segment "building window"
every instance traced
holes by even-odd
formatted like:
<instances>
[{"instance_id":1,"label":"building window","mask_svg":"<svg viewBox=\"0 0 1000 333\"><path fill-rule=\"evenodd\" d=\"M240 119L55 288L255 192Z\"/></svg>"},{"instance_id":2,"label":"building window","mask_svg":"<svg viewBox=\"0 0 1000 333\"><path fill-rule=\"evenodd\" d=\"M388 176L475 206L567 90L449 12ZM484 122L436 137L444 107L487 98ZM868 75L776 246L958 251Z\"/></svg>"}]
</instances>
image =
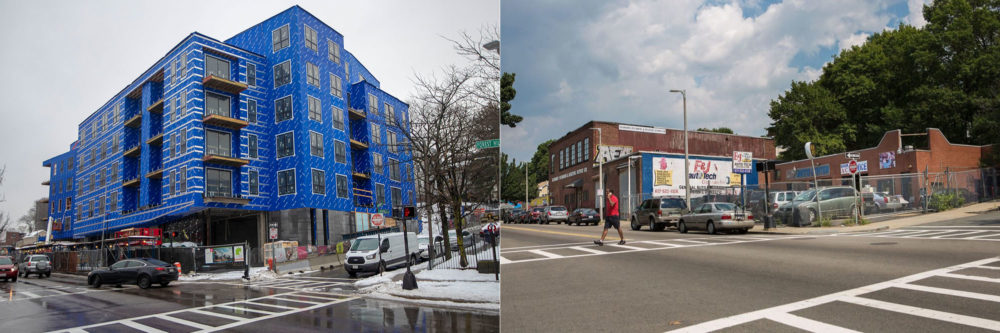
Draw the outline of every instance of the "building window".
<instances>
[{"instance_id":1,"label":"building window","mask_svg":"<svg viewBox=\"0 0 1000 333\"><path fill-rule=\"evenodd\" d=\"M208 168L205 169L206 175L206 187L207 195L211 197L232 197L232 184L231 171L227 170Z\"/></svg>"},{"instance_id":2,"label":"building window","mask_svg":"<svg viewBox=\"0 0 1000 333\"><path fill-rule=\"evenodd\" d=\"M379 113L378 112L378 100L376 96L372 94L369 94L369 113L374 115Z\"/></svg>"},{"instance_id":3,"label":"building window","mask_svg":"<svg viewBox=\"0 0 1000 333\"><path fill-rule=\"evenodd\" d=\"M400 169L399 162L395 160L391 159L389 159L388 164L389 162L390 174L390 179L394 181L399 181L400 179Z\"/></svg>"},{"instance_id":4,"label":"building window","mask_svg":"<svg viewBox=\"0 0 1000 333\"><path fill-rule=\"evenodd\" d=\"M275 88L277 88L290 83L291 81L290 60L274 66L274 76Z\"/></svg>"},{"instance_id":5,"label":"building window","mask_svg":"<svg viewBox=\"0 0 1000 333\"><path fill-rule=\"evenodd\" d=\"M307 83L316 87L320 87L319 70L317 66L311 63L307 62Z\"/></svg>"},{"instance_id":6,"label":"building window","mask_svg":"<svg viewBox=\"0 0 1000 333\"><path fill-rule=\"evenodd\" d=\"M279 195L286 195L295 193L295 178L294 169L290 169L288 170L283 170L278 172L278 179Z\"/></svg>"},{"instance_id":7,"label":"building window","mask_svg":"<svg viewBox=\"0 0 1000 333\"><path fill-rule=\"evenodd\" d=\"M287 120L292 119L293 115L292 108L292 100L291 96L286 96L275 101L275 123Z\"/></svg>"},{"instance_id":8,"label":"building window","mask_svg":"<svg viewBox=\"0 0 1000 333\"><path fill-rule=\"evenodd\" d=\"M391 190L391 200L394 208L395 207L401 207L402 205L402 193L400 188L392 187Z\"/></svg>"},{"instance_id":9,"label":"building window","mask_svg":"<svg viewBox=\"0 0 1000 333\"><path fill-rule=\"evenodd\" d=\"M230 79L230 62L221 58L207 54L205 55L206 69L205 67L206 76L213 76L224 79Z\"/></svg>"},{"instance_id":10,"label":"building window","mask_svg":"<svg viewBox=\"0 0 1000 333\"><path fill-rule=\"evenodd\" d=\"M187 145L186 147L187 141L187 133L186 129L182 128L180 134L181 135L180 140L178 143L179 146L178 151L178 155L182 155L186 154L187 150Z\"/></svg>"},{"instance_id":11,"label":"building window","mask_svg":"<svg viewBox=\"0 0 1000 333\"><path fill-rule=\"evenodd\" d=\"M117 211L118 207L118 200L117 193L114 193L109 196L110 202L108 211L111 212Z\"/></svg>"},{"instance_id":12,"label":"building window","mask_svg":"<svg viewBox=\"0 0 1000 333\"><path fill-rule=\"evenodd\" d=\"M347 198L349 193L348 189L347 178L345 175L336 175L337 183L336 185L337 189L337 193L338 197L343 198Z\"/></svg>"},{"instance_id":13,"label":"building window","mask_svg":"<svg viewBox=\"0 0 1000 333\"><path fill-rule=\"evenodd\" d=\"M248 137L248 153L250 158L257 158L258 156L258 143L257 139L258 139L257 135L253 134L249 134Z\"/></svg>"},{"instance_id":14,"label":"building window","mask_svg":"<svg viewBox=\"0 0 1000 333\"><path fill-rule=\"evenodd\" d=\"M315 194L325 195L325 171L317 169L312 169L312 193Z\"/></svg>"},{"instance_id":15,"label":"building window","mask_svg":"<svg viewBox=\"0 0 1000 333\"><path fill-rule=\"evenodd\" d=\"M308 98L308 105L309 119L319 122L322 122L321 107L320 100L314 97L310 96Z\"/></svg>"},{"instance_id":16,"label":"building window","mask_svg":"<svg viewBox=\"0 0 1000 333\"><path fill-rule=\"evenodd\" d=\"M343 131L345 126L344 119L344 111L336 106L332 106L331 116L333 124L333 128Z\"/></svg>"},{"instance_id":17,"label":"building window","mask_svg":"<svg viewBox=\"0 0 1000 333\"><path fill-rule=\"evenodd\" d=\"M168 177L167 181L169 185L169 195L174 197L175 193L175 180L177 177L176 172L175 170L171 170Z\"/></svg>"},{"instance_id":18,"label":"building window","mask_svg":"<svg viewBox=\"0 0 1000 333\"><path fill-rule=\"evenodd\" d=\"M257 122L257 104L256 100L254 100L250 99L249 101L248 99L248 123L253 124Z\"/></svg>"},{"instance_id":19,"label":"building window","mask_svg":"<svg viewBox=\"0 0 1000 333\"><path fill-rule=\"evenodd\" d=\"M587 162L591 160L590 153L591 152L589 142L589 137L584 139L584 148L583 146L584 154L584 158Z\"/></svg>"},{"instance_id":20,"label":"building window","mask_svg":"<svg viewBox=\"0 0 1000 333\"><path fill-rule=\"evenodd\" d=\"M574 145L570 147L570 165L574 165L577 163L577 159L576 150L572 147L575 147L575 145Z\"/></svg>"},{"instance_id":21,"label":"building window","mask_svg":"<svg viewBox=\"0 0 1000 333\"><path fill-rule=\"evenodd\" d=\"M330 72L330 84L331 94L337 97L342 97L342 83L340 77Z\"/></svg>"},{"instance_id":22,"label":"building window","mask_svg":"<svg viewBox=\"0 0 1000 333\"><path fill-rule=\"evenodd\" d=\"M118 181L118 170L120 170L118 161L112 164L111 181L113 183ZM73 184L69 181L67 185L70 190Z\"/></svg>"},{"instance_id":23,"label":"building window","mask_svg":"<svg viewBox=\"0 0 1000 333\"><path fill-rule=\"evenodd\" d=\"M387 123L391 125L395 125L395 119L394 108L388 103L384 103L384 108L386 112Z\"/></svg>"},{"instance_id":24,"label":"building window","mask_svg":"<svg viewBox=\"0 0 1000 333\"><path fill-rule=\"evenodd\" d=\"M280 134L276 137L276 142L277 158L281 158L295 155L294 154L293 132L288 132Z\"/></svg>"},{"instance_id":25,"label":"building window","mask_svg":"<svg viewBox=\"0 0 1000 333\"><path fill-rule=\"evenodd\" d=\"M305 37L305 43L306 47L314 51L318 51L317 40L317 35L316 31L308 26L304 25Z\"/></svg>"},{"instance_id":26,"label":"building window","mask_svg":"<svg viewBox=\"0 0 1000 333\"><path fill-rule=\"evenodd\" d=\"M373 164L374 172L378 174L383 174L384 170L384 166L383 162L382 155L378 153L373 153Z\"/></svg>"},{"instance_id":27,"label":"building window","mask_svg":"<svg viewBox=\"0 0 1000 333\"><path fill-rule=\"evenodd\" d=\"M329 60L336 62L334 63L340 64L340 49L338 44L331 40L328 40L328 56Z\"/></svg>"},{"instance_id":28,"label":"building window","mask_svg":"<svg viewBox=\"0 0 1000 333\"><path fill-rule=\"evenodd\" d=\"M376 198L376 204L379 208L385 204L385 193L384 188L386 187L382 184L376 184L376 188L375 192Z\"/></svg>"},{"instance_id":29,"label":"building window","mask_svg":"<svg viewBox=\"0 0 1000 333\"><path fill-rule=\"evenodd\" d=\"M186 187L187 183L186 176L187 176L186 167L181 167L180 170L179 174L180 176L180 180L178 190L182 194L186 192Z\"/></svg>"},{"instance_id":30,"label":"building window","mask_svg":"<svg viewBox=\"0 0 1000 333\"><path fill-rule=\"evenodd\" d=\"M247 64L247 82L248 86L255 86L256 84L256 65L254 64Z\"/></svg>"},{"instance_id":31,"label":"building window","mask_svg":"<svg viewBox=\"0 0 1000 333\"><path fill-rule=\"evenodd\" d=\"M187 103L190 99L190 95L191 91L186 91L180 93L175 101L176 105L175 111L178 117L179 121L181 117L185 116Z\"/></svg>"},{"instance_id":32,"label":"building window","mask_svg":"<svg viewBox=\"0 0 1000 333\"><path fill-rule=\"evenodd\" d=\"M249 173L249 193L252 195L258 195L259 193L259 176L258 171L252 169Z\"/></svg>"},{"instance_id":33,"label":"building window","mask_svg":"<svg viewBox=\"0 0 1000 333\"><path fill-rule=\"evenodd\" d=\"M119 148L119 141L118 136L114 136L112 142L112 153L114 153L118 152Z\"/></svg>"},{"instance_id":34,"label":"building window","mask_svg":"<svg viewBox=\"0 0 1000 333\"><path fill-rule=\"evenodd\" d=\"M378 125L374 123L373 122L371 127L372 135L372 142L375 144L380 144L381 142L381 134L380 129Z\"/></svg>"},{"instance_id":35,"label":"building window","mask_svg":"<svg viewBox=\"0 0 1000 333\"><path fill-rule=\"evenodd\" d=\"M321 157L325 156L324 155L323 138L322 134L316 132L310 131L310 152L312 156Z\"/></svg>"},{"instance_id":36,"label":"building window","mask_svg":"<svg viewBox=\"0 0 1000 333\"><path fill-rule=\"evenodd\" d=\"M285 25L281 27L272 31L272 49L274 53L289 46L289 25Z\"/></svg>"},{"instance_id":37,"label":"building window","mask_svg":"<svg viewBox=\"0 0 1000 333\"><path fill-rule=\"evenodd\" d=\"M216 115L226 117L230 117L230 98L227 96L220 95L212 93L206 93L206 99L205 103L206 107L206 112L210 115Z\"/></svg>"},{"instance_id":38,"label":"building window","mask_svg":"<svg viewBox=\"0 0 1000 333\"><path fill-rule=\"evenodd\" d=\"M210 130L206 130L206 155L213 155L229 157L231 156L231 138L230 133L216 131Z\"/></svg>"},{"instance_id":39,"label":"building window","mask_svg":"<svg viewBox=\"0 0 1000 333\"><path fill-rule=\"evenodd\" d=\"M335 161L338 163L346 163L346 145L343 141L334 141L335 145Z\"/></svg>"}]
</instances>

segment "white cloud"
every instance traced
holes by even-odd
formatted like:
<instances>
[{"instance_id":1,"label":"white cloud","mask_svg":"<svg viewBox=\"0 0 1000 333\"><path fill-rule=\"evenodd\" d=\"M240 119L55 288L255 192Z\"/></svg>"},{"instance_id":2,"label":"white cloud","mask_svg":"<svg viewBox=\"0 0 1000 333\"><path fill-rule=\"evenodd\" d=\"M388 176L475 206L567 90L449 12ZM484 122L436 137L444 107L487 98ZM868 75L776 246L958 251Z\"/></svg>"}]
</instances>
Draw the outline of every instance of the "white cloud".
<instances>
[{"instance_id":1,"label":"white cloud","mask_svg":"<svg viewBox=\"0 0 1000 333\"><path fill-rule=\"evenodd\" d=\"M904 20L906 23L916 27L923 27L927 22L923 16L922 9L924 5L928 4L931 0L908 0L907 2L909 14Z\"/></svg>"}]
</instances>

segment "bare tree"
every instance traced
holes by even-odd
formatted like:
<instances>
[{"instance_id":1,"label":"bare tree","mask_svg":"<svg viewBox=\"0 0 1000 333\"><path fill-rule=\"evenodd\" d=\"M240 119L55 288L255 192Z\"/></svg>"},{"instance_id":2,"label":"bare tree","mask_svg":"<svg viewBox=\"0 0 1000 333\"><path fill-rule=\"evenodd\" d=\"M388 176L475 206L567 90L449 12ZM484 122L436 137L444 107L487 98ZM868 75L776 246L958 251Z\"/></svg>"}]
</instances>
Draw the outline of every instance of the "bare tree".
<instances>
[{"instance_id":1,"label":"bare tree","mask_svg":"<svg viewBox=\"0 0 1000 333\"><path fill-rule=\"evenodd\" d=\"M10 226L10 217L8 213L4 211L0 211L0 234L3 234ZM2 186L6 169L5 165L2 167L0 167L0 186ZM5 195L2 193L0 193L0 203L5 202Z\"/></svg>"}]
</instances>

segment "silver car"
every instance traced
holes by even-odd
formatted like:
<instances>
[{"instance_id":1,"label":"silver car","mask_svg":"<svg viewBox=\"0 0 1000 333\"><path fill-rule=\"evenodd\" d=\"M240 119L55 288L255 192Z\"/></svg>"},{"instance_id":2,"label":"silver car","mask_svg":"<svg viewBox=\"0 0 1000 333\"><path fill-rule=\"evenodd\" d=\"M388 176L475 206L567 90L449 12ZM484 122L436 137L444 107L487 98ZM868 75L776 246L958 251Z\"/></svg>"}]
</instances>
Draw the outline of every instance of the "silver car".
<instances>
[{"instance_id":1,"label":"silver car","mask_svg":"<svg viewBox=\"0 0 1000 333\"><path fill-rule=\"evenodd\" d=\"M430 252L428 248L430 243L430 238L426 235L418 235L418 248L420 255L419 254L420 259L425 261L430 258ZM444 254L443 237L441 236L435 236L434 249L433 247L435 256L440 256Z\"/></svg>"},{"instance_id":2,"label":"silver car","mask_svg":"<svg viewBox=\"0 0 1000 333\"><path fill-rule=\"evenodd\" d=\"M541 215L541 222L548 224L554 221L558 223L565 223L568 219L568 210L563 206L552 205L554 206L546 206L544 210Z\"/></svg>"},{"instance_id":3,"label":"silver car","mask_svg":"<svg viewBox=\"0 0 1000 333\"><path fill-rule=\"evenodd\" d=\"M48 256L44 255L30 255L23 260L20 264L19 270L24 277L27 278L29 274L36 274L40 277L44 276L47 277L51 276L51 265Z\"/></svg>"},{"instance_id":4,"label":"silver car","mask_svg":"<svg viewBox=\"0 0 1000 333\"><path fill-rule=\"evenodd\" d=\"M720 230L736 230L741 233L745 233L754 226L753 217L742 209L738 210L735 204L722 202L708 202L695 207L691 213L683 215L678 223L678 232L685 233L690 229L706 230L709 234L714 234Z\"/></svg>"}]
</instances>

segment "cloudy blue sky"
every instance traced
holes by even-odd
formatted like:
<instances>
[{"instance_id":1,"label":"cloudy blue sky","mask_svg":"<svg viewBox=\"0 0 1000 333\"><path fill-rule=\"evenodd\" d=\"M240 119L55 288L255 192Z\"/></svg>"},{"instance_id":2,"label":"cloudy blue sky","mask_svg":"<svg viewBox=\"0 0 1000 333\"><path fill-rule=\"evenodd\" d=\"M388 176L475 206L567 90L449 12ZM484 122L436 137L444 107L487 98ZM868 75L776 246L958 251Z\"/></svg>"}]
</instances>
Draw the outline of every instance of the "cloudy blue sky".
<instances>
[{"instance_id":1,"label":"cloudy blue sky","mask_svg":"<svg viewBox=\"0 0 1000 333\"><path fill-rule=\"evenodd\" d=\"M512 112L526 118L514 129L503 127L503 151L520 161L530 158L539 143L559 137L591 120L612 121L675 128L683 128L681 95L667 92L672 89L686 89L689 128L726 126L743 135L761 136L770 122L767 113L771 101L788 88L793 80L815 80L824 65L843 49L862 43L872 33L894 28L903 23L919 26L925 25L921 12L925 0L756 1L723 1L672 0L668 1L620 0L555 1L503 0L501 5L503 53L503 71L516 73L517 96L512 103Z\"/></svg>"},{"instance_id":2,"label":"cloudy blue sky","mask_svg":"<svg viewBox=\"0 0 1000 333\"><path fill-rule=\"evenodd\" d=\"M15 219L27 212L33 201L48 195L48 188L40 185L47 177L48 169L41 166L43 161L66 151L77 136L78 124L122 89L189 34L196 31L219 40L224 40L296 4L310 12L345 36L345 47L361 60L381 82L384 89L405 101L415 92L412 79L415 74L427 75L449 64L467 64L468 60L455 54L450 42L442 37L457 38L462 30L476 35L484 25L499 25L499 2L454 0L420 2L407 0L375 1L319 1L315 0L247 1L121 1L103 0L89 1L51 0L29 1L0 0L0 63L5 64L0 80L0 164L7 167L6 181L0 187L0 197L6 196L6 202L0 202L0 211L8 212Z\"/></svg>"}]
</instances>

